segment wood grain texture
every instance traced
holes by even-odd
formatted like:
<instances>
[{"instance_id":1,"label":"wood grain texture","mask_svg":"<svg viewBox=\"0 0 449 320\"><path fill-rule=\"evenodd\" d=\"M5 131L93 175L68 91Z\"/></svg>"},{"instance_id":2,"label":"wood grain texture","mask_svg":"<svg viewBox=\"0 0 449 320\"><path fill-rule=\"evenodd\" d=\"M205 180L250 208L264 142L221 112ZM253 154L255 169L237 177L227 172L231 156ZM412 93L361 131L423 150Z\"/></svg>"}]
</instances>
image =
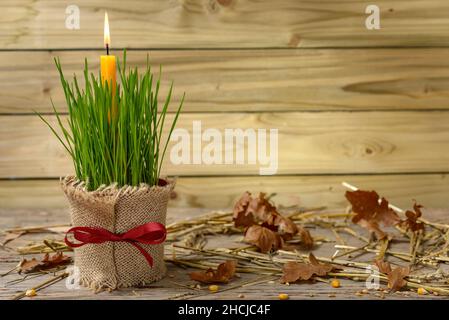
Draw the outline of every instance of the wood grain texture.
<instances>
[{"instance_id":1,"label":"wood grain texture","mask_svg":"<svg viewBox=\"0 0 449 320\"><path fill-rule=\"evenodd\" d=\"M246 128L278 129L278 167L277 174L323 174L427 172L432 173L449 172L449 112L443 111L429 112L317 112L267 113L258 114L248 113L236 113L224 114L219 117L212 113L185 114L179 119L178 128L183 128L191 132L193 121L201 121L202 125L201 129L216 128L223 134L225 128ZM23 177L57 177L69 174L74 170L65 151L51 132L37 116L0 116L0 178ZM199 164L173 165L170 161L170 146L166 158L165 171L171 175L193 176L204 175L258 175L260 167L267 167L259 163L239 165ZM247 154L246 144L233 149L234 156L237 149ZM49 121L55 125L55 116L48 116ZM166 120L171 123L172 115ZM190 145L193 145L191 133Z\"/></svg>"},{"instance_id":2,"label":"wood grain texture","mask_svg":"<svg viewBox=\"0 0 449 320\"><path fill-rule=\"evenodd\" d=\"M378 0L375 4L381 8L381 30L368 30L365 26L365 8L373 2L362 0L302 1L292 0L263 1L245 0L161 0L155 1L137 0L123 1L79 0L75 2L80 8L80 30L65 29L65 11L70 2L43 0L3 0L0 7L3 13L0 22L4 26L0 31L0 47L12 49L35 48L45 49L64 48L102 48L104 9L109 12L113 47L152 48L200 48L311 47L443 46L449 45L449 2L442 0Z\"/></svg>"},{"instance_id":3,"label":"wood grain texture","mask_svg":"<svg viewBox=\"0 0 449 320\"><path fill-rule=\"evenodd\" d=\"M152 66L163 65L163 89L161 97L165 94L171 80L175 81L175 93L172 107L176 108L183 91L187 94L184 112L263 111L336 110L360 110L449 109L449 49L350 49L344 50L312 49L308 50L271 50L149 51ZM33 109L42 112L51 112L51 97L61 112L67 111L58 74L53 61L54 57L60 57L65 73L69 80L75 72L81 79L85 57L89 61L92 71L97 75L100 51L52 52L0 52L0 113L8 114L31 113ZM143 67L146 63L147 51L129 51L128 55L129 65Z\"/></svg>"},{"instance_id":4,"label":"wood grain texture","mask_svg":"<svg viewBox=\"0 0 449 320\"><path fill-rule=\"evenodd\" d=\"M448 176L443 174L429 174L411 175L398 175L314 176L287 176L251 177L179 177L176 184L176 188L169 203L170 207L185 208L205 208L210 209L223 208L232 208L237 200L246 190L255 194L259 192L274 193L273 201L284 206L298 205L308 207L344 208L347 203L343 195L345 190L341 185L341 181L347 181L363 189L375 190L399 207L409 208L413 205L412 198L428 208L449 208L449 187ZM42 209L40 210L67 208L67 202L60 188L59 180L2 180L0 184L0 208L7 209Z\"/></svg>"}]
</instances>

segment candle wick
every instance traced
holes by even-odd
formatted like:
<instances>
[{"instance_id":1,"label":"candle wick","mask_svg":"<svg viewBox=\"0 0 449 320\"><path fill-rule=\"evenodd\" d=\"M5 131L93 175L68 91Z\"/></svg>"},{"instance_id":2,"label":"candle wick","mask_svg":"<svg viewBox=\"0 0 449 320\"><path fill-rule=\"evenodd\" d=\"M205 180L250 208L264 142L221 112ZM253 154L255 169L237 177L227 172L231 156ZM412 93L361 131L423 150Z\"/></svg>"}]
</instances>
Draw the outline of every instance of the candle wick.
<instances>
[{"instance_id":1,"label":"candle wick","mask_svg":"<svg viewBox=\"0 0 449 320\"><path fill-rule=\"evenodd\" d=\"M109 55L109 46L107 43L106 46L107 55Z\"/></svg>"}]
</instances>

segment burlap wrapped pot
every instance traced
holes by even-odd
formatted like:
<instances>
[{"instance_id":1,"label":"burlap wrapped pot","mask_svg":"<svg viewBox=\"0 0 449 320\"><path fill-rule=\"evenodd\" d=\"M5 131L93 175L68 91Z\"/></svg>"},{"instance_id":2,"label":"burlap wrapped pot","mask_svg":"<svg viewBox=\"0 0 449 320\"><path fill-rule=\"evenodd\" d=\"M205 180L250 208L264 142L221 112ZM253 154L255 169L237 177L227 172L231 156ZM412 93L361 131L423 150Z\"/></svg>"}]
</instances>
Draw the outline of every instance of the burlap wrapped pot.
<instances>
[{"instance_id":1,"label":"burlap wrapped pot","mask_svg":"<svg viewBox=\"0 0 449 320\"><path fill-rule=\"evenodd\" d=\"M143 184L138 187L131 187L127 186L120 188L114 185L100 188L94 191L86 191L85 184L71 175L61 180L62 188L70 203L71 218L72 226L104 228L114 233L124 233L135 227L151 222L158 222L165 225L167 206L170 193L174 186L174 181L162 186L150 186ZM117 242L108 241L100 244L88 244L75 249L75 267L79 267L80 280L81 284L96 290L144 285L159 280L165 275L166 269L164 262L164 244L151 245L147 244L139 244L153 257L153 267L150 266L144 256L129 243L121 241Z\"/></svg>"}]
</instances>

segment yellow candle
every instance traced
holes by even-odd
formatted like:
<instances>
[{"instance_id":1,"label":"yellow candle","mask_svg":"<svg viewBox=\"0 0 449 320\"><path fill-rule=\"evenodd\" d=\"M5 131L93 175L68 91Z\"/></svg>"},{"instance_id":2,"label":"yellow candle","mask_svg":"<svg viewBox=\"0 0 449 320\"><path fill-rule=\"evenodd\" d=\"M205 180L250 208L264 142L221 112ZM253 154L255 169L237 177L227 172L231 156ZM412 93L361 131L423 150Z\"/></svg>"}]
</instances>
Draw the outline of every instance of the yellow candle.
<instances>
[{"instance_id":1,"label":"yellow candle","mask_svg":"<svg viewBox=\"0 0 449 320\"><path fill-rule=\"evenodd\" d=\"M101 58L101 74L102 82L104 85L107 81L108 86L112 86L112 91L113 95L115 94L116 84L116 57L112 55L102 55Z\"/></svg>"},{"instance_id":2,"label":"yellow candle","mask_svg":"<svg viewBox=\"0 0 449 320\"><path fill-rule=\"evenodd\" d=\"M110 41L110 34L109 29L108 16L105 12L104 29L104 44L107 51L107 55L102 55L100 59L101 73L101 77L103 85L107 82L108 86L112 87L113 105L112 107L113 119L117 113L117 107L114 101L115 94L116 90L116 57L112 55L109 55Z\"/></svg>"}]
</instances>

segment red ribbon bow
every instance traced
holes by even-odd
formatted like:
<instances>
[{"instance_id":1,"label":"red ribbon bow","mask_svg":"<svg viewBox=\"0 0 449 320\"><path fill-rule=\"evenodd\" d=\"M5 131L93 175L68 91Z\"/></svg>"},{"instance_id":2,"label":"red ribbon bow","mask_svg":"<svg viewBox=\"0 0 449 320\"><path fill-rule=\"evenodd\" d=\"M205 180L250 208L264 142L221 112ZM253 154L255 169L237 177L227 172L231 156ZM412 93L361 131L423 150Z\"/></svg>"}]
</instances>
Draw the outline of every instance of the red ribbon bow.
<instances>
[{"instance_id":1,"label":"red ribbon bow","mask_svg":"<svg viewBox=\"0 0 449 320\"><path fill-rule=\"evenodd\" d=\"M151 268L153 265L153 259L149 253L137 243L150 244L154 245L163 243L165 241L167 232L164 225L156 222L150 222L134 228L124 233L119 234L115 234L106 229L98 227L74 227L68 230L65 236L65 243L70 247L75 248L80 247L86 244L100 244L109 241L124 241L129 243L139 250L146 259ZM67 238L70 233L73 233L74 238L81 243L73 243Z\"/></svg>"}]
</instances>

